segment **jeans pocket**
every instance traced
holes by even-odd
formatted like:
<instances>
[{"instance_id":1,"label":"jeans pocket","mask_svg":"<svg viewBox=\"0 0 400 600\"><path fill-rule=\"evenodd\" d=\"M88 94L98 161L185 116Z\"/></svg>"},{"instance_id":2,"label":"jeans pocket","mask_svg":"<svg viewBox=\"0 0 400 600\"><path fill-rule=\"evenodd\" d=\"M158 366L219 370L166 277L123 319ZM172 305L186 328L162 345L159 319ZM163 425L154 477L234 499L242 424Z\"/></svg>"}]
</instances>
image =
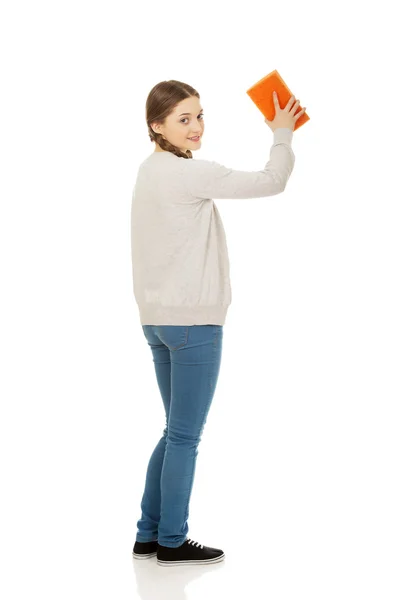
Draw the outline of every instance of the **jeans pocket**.
<instances>
[{"instance_id":1,"label":"jeans pocket","mask_svg":"<svg viewBox=\"0 0 400 600\"><path fill-rule=\"evenodd\" d=\"M162 325L163 326L156 326L157 335L162 342L171 350L175 350L179 349L183 347L187 344L188 340L189 326Z\"/></svg>"}]
</instances>

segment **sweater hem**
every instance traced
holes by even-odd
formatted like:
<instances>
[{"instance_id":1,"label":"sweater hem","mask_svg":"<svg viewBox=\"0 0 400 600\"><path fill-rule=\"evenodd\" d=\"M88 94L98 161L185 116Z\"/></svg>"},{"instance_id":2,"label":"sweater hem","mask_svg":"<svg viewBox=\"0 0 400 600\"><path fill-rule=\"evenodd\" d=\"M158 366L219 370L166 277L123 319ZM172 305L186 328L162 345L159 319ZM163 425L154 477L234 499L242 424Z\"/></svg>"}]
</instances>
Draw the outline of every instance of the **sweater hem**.
<instances>
[{"instance_id":1,"label":"sweater hem","mask_svg":"<svg viewBox=\"0 0 400 600\"><path fill-rule=\"evenodd\" d=\"M141 325L166 325L187 326L213 324L222 326L225 324L227 312L229 305L197 306L167 306L151 304L139 306L140 318Z\"/></svg>"}]
</instances>

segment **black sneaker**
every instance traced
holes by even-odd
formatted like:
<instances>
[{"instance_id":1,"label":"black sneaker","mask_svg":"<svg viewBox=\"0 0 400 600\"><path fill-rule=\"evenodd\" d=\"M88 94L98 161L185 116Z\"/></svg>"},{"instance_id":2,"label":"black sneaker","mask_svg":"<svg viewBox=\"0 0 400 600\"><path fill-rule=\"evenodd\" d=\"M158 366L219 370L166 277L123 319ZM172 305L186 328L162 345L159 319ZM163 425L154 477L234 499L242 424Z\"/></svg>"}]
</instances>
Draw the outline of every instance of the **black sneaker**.
<instances>
[{"instance_id":1,"label":"black sneaker","mask_svg":"<svg viewBox=\"0 0 400 600\"><path fill-rule=\"evenodd\" d=\"M189 565L196 564L210 564L222 561L225 557L223 550L201 545L189 538L187 538L183 544L178 547L173 548L164 546L158 544L157 553L157 564L163 566Z\"/></svg>"}]
</instances>

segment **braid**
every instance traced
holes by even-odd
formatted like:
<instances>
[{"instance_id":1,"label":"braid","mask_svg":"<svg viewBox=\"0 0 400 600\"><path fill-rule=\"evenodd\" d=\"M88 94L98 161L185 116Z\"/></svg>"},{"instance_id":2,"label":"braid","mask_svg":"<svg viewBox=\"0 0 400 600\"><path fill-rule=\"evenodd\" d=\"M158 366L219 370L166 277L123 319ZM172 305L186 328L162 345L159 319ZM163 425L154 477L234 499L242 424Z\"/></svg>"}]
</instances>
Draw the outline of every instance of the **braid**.
<instances>
[{"instance_id":1,"label":"braid","mask_svg":"<svg viewBox=\"0 0 400 600\"><path fill-rule=\"evenodd\" d=\"M149 136L151 141L155 141L164 151L168 151L176 155L176 156L188 159L189 158L193 158L192 152L189 149L186 154L177 147L172 144L165 138L159 133L155 133L149 126Z\"/></svg>"}]
</instances>

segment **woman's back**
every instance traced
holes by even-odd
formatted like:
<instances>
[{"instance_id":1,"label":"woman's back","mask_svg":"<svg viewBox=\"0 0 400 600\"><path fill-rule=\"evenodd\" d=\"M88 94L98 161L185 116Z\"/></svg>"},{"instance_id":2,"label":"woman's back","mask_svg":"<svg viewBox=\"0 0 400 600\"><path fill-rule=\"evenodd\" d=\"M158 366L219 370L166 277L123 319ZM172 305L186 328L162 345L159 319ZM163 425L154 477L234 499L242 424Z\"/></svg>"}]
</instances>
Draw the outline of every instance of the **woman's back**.
<instances>
[{"instance_id":1,"label":"woman's back","mask_svg":"<svg viewBox=\"0 0 400 600\"><path fill-rule=\"evenodd\" d=\"M291 144L293 132L287 128L275 129L269 160L262 171L240 171L231 169L214 161L186 159L169 152L154 152L140 164L132 199L131 224L132 259L134 294L139 308L141 324L162 325L194 325L211 324L224 325L228 308L231 303L230 267L225 232L221 216L212 198L228 199L255 198L276 195L283 191L293 169L295 159Z\"/></svg>"}]
</instances>

